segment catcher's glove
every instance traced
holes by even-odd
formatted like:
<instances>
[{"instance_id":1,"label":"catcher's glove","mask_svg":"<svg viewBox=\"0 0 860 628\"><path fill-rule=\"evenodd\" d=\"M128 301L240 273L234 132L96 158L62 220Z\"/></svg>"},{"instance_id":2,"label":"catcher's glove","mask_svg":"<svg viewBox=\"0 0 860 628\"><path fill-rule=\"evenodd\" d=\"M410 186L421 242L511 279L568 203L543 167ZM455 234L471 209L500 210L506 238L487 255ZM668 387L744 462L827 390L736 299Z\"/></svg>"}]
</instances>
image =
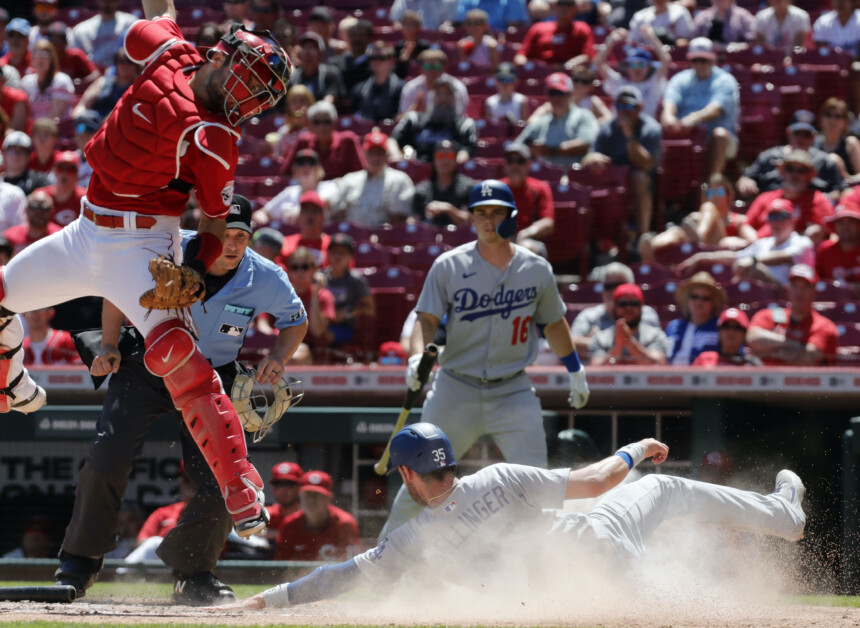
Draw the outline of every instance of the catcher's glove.
<instances>
[{"instance_id":1,"label":"catcher's glove","mask_svg":"<svg viewBox=\"0 0 860 628\"><path fill-rule=\"evenodd\" d=\"M153 309L162 310L187 308L204 297L205 291L202 276L191 267L177 264L167 257L159 256L150 260L149 265L150 272L155 281L156 286L142 294L139 299L140 305L149 310ZM194 286L198 286L197 292L193 292Z\"/></svg>"},{"instance_id":2,"label":"catcher's glove","mask_svg":"<svg viewBox=\"0 0 860 628\"><path fill-rule=\"evenodd\" d=\"M261 383L256 381L256 369L250 365L239 364L239 371L235 377L231 392L232 402L245 430L253 434L253 442L258 443L263 439L274 424L281 419L289 408L299 403L303 397L302 381L292 376L284 375L269 386L267 382Z\"/></svg>"}]
</instances>

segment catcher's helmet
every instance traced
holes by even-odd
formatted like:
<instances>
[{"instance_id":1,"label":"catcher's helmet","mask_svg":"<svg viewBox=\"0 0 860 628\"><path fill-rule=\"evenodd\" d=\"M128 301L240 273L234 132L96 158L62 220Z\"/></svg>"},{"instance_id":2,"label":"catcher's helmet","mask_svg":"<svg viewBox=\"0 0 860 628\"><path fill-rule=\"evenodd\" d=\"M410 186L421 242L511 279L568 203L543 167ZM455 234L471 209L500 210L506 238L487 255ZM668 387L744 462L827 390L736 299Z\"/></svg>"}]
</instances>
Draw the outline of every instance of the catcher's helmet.
<instances>
[{"instance_id":1,"label":"catcher's helmet","mask_svg":"<svg viewBox=\"0 0 860 628\"><path fill-rule=\"evenodd\" d=\"M257 115L275 105L287 91L288 82L292 73L292 64L290 58L273 37L269 31L247 31L237 24L233 24L230 33L223 36L216 46L207 51L207 56L211 59L214 52L222 52L228 56L226 63L230 73L224 85L227 95L233 97L225 99L225 114L231 126L237 126L252 116Z\"/></svg>"},{"instance_id":2,"label":"catcher's helmet","mask_svg":"<svg viewBox=\"0 0 860 628\"><path fill-rule=\"evenodd\" d=\"M490 179L478 183L473 187L470 193L468 206L470 211L479 206L497 205L506 207L511 210L506 220L499 224L496 229L498 235L504 238L512 238L517 232L517 209L511 189L504 183L497 180Z\"/></svg>"},{"instance_id":3,"label":"catcher's helmet","mask_svg":"<svg viewBox=\"0 0 860 628\"><path fill-rule=\"evenodd\" d=\"M428 473L440 469L457 465L451 443L442 429L433 424L425 422L419 422L401 429L392 439L390 445L390 452L389 475L400 465L405 466L420 474Z\"/></svg>"}]
</instances>

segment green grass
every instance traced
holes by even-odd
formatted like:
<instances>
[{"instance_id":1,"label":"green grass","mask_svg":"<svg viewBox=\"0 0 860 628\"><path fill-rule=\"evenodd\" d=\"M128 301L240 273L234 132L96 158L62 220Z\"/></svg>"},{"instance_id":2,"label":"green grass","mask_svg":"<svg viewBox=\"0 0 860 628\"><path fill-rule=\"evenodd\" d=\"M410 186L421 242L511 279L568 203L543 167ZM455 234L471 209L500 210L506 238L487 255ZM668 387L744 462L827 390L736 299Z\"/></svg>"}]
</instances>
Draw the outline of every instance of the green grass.
<instances>
[{"instance_id":1,"label":"green grass","mask_svg":"<svg viewBox=\"0 0 860 628\"><path fill-rule=\"evenodd\" d=\"M843 607L860 607L860 596L819 595L805 595L795 597L798 604L802 604L814 606Z\"/></svg>"}]
</instances>

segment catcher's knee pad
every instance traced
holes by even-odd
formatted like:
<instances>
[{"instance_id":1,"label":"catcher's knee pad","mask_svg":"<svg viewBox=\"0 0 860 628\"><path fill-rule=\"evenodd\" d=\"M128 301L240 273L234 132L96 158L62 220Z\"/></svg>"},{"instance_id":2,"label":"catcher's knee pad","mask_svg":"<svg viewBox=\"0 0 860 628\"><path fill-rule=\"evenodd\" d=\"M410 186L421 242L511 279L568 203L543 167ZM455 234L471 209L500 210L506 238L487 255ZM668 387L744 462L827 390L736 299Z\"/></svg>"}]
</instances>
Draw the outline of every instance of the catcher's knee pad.
<instances>
[{"instance_id":1,"label":"catcher's knee pad","mask_svg":"<svg viewBox=\"0 0 860 628\"><path fill-rule=\"evenodd\" d=\"M25 353L21 350L24 337L24 330L19 316L13 315L5 320L0 319L0 412L7 412L13 410L24 413L29 413L37 410L46 403L46 392L33 381L23 363Z\"/></svg>"},{"instance_id":2,"label":"catcher's knee pad","mask_svg":"<svg viewBox=\"0 0 860 628\"><path fill-rule=\"evenodd\" d=\"M146 350L144 361L148 370L155 375L163 378L166 386L172 397L177 408L182 410L190 400L203 395L222 392L220 380L212 367L196 346L193 338L188 330L176 319L169 319L155 327L146 339Z\"/></svg>"}]
</instances>

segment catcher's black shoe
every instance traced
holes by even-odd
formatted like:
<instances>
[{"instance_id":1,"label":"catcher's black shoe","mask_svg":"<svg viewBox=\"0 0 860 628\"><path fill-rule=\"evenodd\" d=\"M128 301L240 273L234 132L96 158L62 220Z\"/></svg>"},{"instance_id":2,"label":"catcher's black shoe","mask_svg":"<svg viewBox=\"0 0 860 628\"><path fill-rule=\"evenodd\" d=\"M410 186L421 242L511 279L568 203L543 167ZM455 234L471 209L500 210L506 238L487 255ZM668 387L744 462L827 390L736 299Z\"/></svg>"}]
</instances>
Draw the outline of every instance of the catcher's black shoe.
<instances>
[{"instance_id":1,"label":"catcher's black shoe","mask_svg":"<svg viewBox=\"0 0 860 628\"><path fill-rule=\"evenodd\" d=\"M200 572L190 575L178 575L174 587L172 598L175 604L193 606L208 606L225 604L236 601L236 597L232 589L227 585L219 581L212 572Z\"/></svg>"},{"instance_id":2,"label":"catcher's black shoe","mask_svg":"<svg viewBox=\"0 0 860 628\"><path fill-rule=\"evenodd\" d=\"M90 588L96 581L104 564L103 558L96 559L72 554L62 551L60 555L61 565L55 573L55 581L56 585L74 586L76 590L76 597L81 598L85 596L86 589Z\"/></svg>"}]
</instances>

